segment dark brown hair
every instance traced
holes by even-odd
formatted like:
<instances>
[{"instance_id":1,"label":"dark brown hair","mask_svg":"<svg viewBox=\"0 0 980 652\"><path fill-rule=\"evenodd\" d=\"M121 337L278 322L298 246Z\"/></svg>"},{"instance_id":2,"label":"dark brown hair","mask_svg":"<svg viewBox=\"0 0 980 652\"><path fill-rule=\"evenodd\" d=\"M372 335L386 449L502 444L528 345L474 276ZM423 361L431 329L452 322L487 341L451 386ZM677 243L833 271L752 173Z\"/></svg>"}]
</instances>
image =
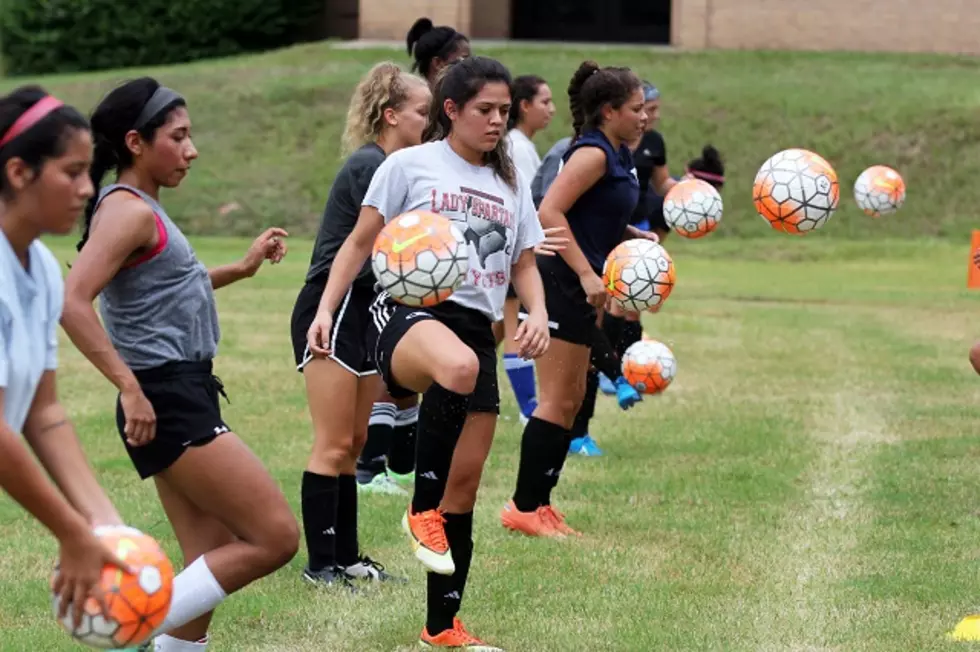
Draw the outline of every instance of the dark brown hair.
<instances>
[{"instance_id":1,"label":"dark brown hair","mask_svg":"<svg viewBox=\"0 0 980 652\"><path fill-rule=\"evenodd\" d=\"M601 109L608 103L613 109L620 109L635 91L641 87L641 80L627 67L609 67L601 68L596 62L589 60L582 63L573 75L567 90L576 138L586 129L600 128L602 121Z\"/></svg>"},{"instance_id":2,"label":"dark brown hair","mask_svg":"<svg viewBox=\"0 0 980 652\"><path fill-rule=\"evenodd\" d=\"M511 87L511 76L507 68L498 61L488 57L474 56L454 62L442 71L436 83L429 122L422 139L427 142L444 139L448 136L452 128L452 123L444 108L445 102L448 98L461 108L475 97L487 83L499 82ZM495 149L485 154L485 163L512 188L516 188L517 181L516 168L509 154L505 140L502 136L498 142Z\"/></svg>"}]
</instances>

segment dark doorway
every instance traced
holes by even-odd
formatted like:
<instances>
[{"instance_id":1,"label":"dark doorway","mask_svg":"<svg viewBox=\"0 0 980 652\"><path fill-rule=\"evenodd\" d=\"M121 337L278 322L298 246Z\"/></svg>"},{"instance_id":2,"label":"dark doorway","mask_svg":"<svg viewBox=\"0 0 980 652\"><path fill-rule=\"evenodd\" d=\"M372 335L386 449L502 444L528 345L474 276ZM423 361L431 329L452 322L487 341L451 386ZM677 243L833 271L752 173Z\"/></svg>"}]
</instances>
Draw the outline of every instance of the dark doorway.
<instances>
[{"instance_id":1,"label":"dark doorway","mask_svg":"<svg viewBox=\"0 0 980 652\"><path fill-rule=\"evenodd\" d=\"M671 0L512 0L512 39L581 41L586 42L626 42L660 44L670 44L670 26Z\"/></svg>"}]
</instances>

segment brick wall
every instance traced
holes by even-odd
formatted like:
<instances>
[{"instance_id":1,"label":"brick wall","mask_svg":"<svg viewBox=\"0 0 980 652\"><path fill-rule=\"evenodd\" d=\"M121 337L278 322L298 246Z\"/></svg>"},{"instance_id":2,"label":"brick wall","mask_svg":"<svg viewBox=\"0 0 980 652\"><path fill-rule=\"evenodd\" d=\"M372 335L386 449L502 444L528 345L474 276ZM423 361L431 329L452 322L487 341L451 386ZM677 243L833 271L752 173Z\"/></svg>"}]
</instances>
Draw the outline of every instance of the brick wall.
<instances>
[{"instance_id":1,"label":"brick wall","mask_svg":"<svg viewBox=\"0 0 980 652\"><path fill-rule=\"evenodd\" d=\"M673 0L671 35L672 44L683 48L845 50L912 51L980 54L980 0ZM506 38L510 31L510 2L506 0L359 0L359 37L369 39L403 40L409 27L419 16L428 16L438 25L447 24L474 38Z\"/></svg>"},{"instance_id":2,"label":"brick wall","mask_svg":"<svg viewBox=\"0 0 980 652\"><path fill-rule=\"evenodd\" d=\"M424 16L431 18L436 25L448 25L473 38L506 38L510 32L510 4L508 0L360 0L359 17L359 37L367 39L403 40L408 30L417 18Z\"/></svg>"},{"instance_id":3,"label":"brick wall","mask_svg":"<svg viewBox=\"0 0 980 652\"><path fill-rule=\"evenodd\" d=\"M672 40L675 45L685 48L839 50L911 51L980 54L980 4L975 0L674 0L672 22Z\"/></svg>"}]
</instances>

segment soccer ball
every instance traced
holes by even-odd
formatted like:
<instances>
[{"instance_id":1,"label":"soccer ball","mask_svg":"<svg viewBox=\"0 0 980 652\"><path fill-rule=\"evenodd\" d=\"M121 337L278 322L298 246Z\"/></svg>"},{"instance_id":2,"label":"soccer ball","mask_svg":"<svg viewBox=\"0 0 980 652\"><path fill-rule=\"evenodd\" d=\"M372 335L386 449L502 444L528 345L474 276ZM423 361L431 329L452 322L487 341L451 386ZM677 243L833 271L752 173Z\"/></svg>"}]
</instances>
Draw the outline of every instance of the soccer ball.
<instances>
[{"instance_id":1,"label":"soccer ball","mask_svg":"<svg viewBox=\"0 0 980 652\"><path fill-rule=\"evenodd\" d=\"M703 237L715 229L722 217L723 204L720 194L712 185L700 179L685 179L674 185L668 192L664 201L663 210L665 221L678 235L693 239Z\"/></svg>"},{"instance_id":2,"label":"soccer ball","mask_svg":"<svg viewBox=\"0 0 980 652\"><path fill-rule=\"evenodd\" d=\"M839 186L837 174L828 162L815 153L802 149L787 149L772 156L759 169L754 182L753 197L756 210L774 229L793 234L803 234L822 227L833 214L839 203Z\"/></svg>"},{"instance_id":3,"label":"soccer ball","mask_svg":"<svg viewBox=\"0 0 980 652\"><path fill-rule=\"evenodd\" d=\"M82 618L78 628L74 627L72 611L70 607L65 617L58 622L77 641L91 647L103 649L115 649L139 646L146 642L163 622L170 608L173 588L174 571L169 559L153 538L133 528L125 527L106 527L96 529L96 535L115 552L120 559L131 566L136 573L131 574L112 566L106 566L103 570L100 584L105 596L106 608L104 612L96 600L89 598L84 605ZM61 598L52 592L53 610L57 619ZM52 587L59 571L56 564L52 578Z\"/></svg>"},{"instance_id":4,"label":"soccer ball","mask_svg":"<svg viewBox=\"0 0 980 652\"><path fill-rule=\"evenodd\" d=\"M857 179L854 186L854 196L857 203L867 216L878 217L896 212L903 205L906 194L906 187L904 181L898 172L889 167L881 165L875 165L864 170Z\"/></svg>"},{"instance_id":5,"label":"soccer ball","mask_svg":"<svg viewBox=\"0 0 980 652\"><path fill-rule=\"evenodd\" d=\"M381 287L397 302L414 307L426 307L435 305L447 299L463 282L468 272L468 257L467 244L461 231L446 217L428 211L412 211L394 218L383 229L373 245L372 266L376 278Z\"/></svg>"},{"instance_id":6,"label":"soccer ball","mask_svg":"<svg viewBox=\"0 0 980 652\"><path fill-rule=\"evenodd\" d=\"M671 383L675 376L677 368L676 360L670 349L661 342L651 339L645 339L632 344L625 352L622 361L622 372L627 381L632 386L638 391L645 394L657 394L663 392Z\"/></svg>"},{"instance_id":7,"label":"soccer ball","mask_svg":"<svg viewBox=\"0 0 980 652\"><path fill-rule=\"evenodd\" d=\"M675 272L672 260L667 252L660 244L644 239L631 239L621 243L608 255L604 265L602 279L608 293L617 304L628 312L640 312L644 310L659 310L672 291L675 280Z\"/></svg>"}]
</instances>

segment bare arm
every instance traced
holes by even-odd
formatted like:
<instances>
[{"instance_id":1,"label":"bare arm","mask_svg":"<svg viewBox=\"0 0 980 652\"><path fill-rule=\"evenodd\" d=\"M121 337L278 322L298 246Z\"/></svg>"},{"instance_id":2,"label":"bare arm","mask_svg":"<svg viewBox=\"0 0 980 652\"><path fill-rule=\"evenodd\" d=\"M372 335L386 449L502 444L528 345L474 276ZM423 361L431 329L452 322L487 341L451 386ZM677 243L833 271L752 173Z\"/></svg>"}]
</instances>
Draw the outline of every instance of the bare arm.
<instances>
[{"instance_id":1,"label":"bare arm","mask_svg":"<svg viewBox=\"0 0 980 652\"><path fill-rule=\"evenodd\" d=\"M365 206L360 211L356 225L341 247L331 267L327 283L320 302L319 311L333 314L360 271L364 263L370 256L374 243L384 226L384 218L376 208Z\"/></svg>"},{"instance_id":2,"label":"bare arm","mask_svg":"<svg viewBox=\"0 0 980 652\"><path fill-rule=\"evenodd\" d=\"M667 192L678 182L670 176L668 169L666 165L654 166L651 176L652 186L659 196L665 197Z\"/></svg>"},{"instance_id":3,"label":"bare arm","mask_svg":"<svg viewBox=\"0 0 980 652\"><path fill-rule=\"evenodd\" d=\"M529 314L537 312L545 312L546 308L544 290L542 280L536 264L534 248L524 250L519 256L518 260L512 265L511 277L514 287L523 306L527 308Z\"/></svg>"},{"instance_id":4,"label":"bare arm","mask_svg":"<svg viewBox=\"0 0 980 652\"><path fill-rule=\"evenodd\" d=\"M512 267L511 279L521 303L527 308L528 318L519 325L514 337L520 344L518 355L525 359L533 359L539 357L546 351L550 341L548 321L543 284L536 263L534 249L524 249Z\"/></svg>"},{"instance_id":5,"label":"bare arm","mask_svg":"<svg viewBox=\"0 0 980 652\"><path fill-rule=\"evenodd\" d=\"M70 270L65 283L65 296L61 324L73 343L90 362L120 391L138 386L135 377L114 348L93 307L93 301L134 253L150 245L156 236L155 218L149 206L137 198L121 196L104 202L92 226L89 238Z\"/></svg>"},{"instance_id":6,"label":"bare arm","mask_svg":"<svg viewBox=\"0 0 980 652\"><path fill-rule=\"evenodd\" d=\"M606 169L606 154L598 147L582 147L572 154L548 190L539 208L539 218L543 228L563 227L571 233L566 215L567 212L582 195L602 178ZM593 272L592 268L574 237L570 237L566 247L560 254L567 264L580 276Z\"/></svg>"},{"instance_id":7,"label":"bare arm","mask_svg":"<svg viewBox=\"0 0 980 652\"><path fill-rule=\"evenodd\" d=\"M122 523L120 516L97 481L94 473L82 449L74 429L63 406L58 401L56 390L56 372L47 370L41 378L31 409L24 427L24 437L35 453L40 462L74 508L93 525L117 525Z\"/></svg>"},{"instance_id":8,"label":"bare arm","mask_svg":"<svg viewBox=\"0 0 980 652\"><path fill-rule=\"evenodd\" d=\"M332 317L343 297L352 284L365 262L369 257L375 241L384 226L384 217L375 207L363 206L361 210L354 228L339 250L330 270L327 283L321 298L316 316L308 332L308 343L312 352L318 355L330 355L329 349L325 348L328 343Z\"/></svg>"},{"instance_id":9,"label":"bare arm","mask_svg":"<svg viewBox=\"0 0 980 652\"><path fill-rule=\"evenodd\" d=\"M59 539L74 537L88 530L88 525L83 517L61 495L30 454L19 438L2 417L3 399L3 389L0 387L0 487Z\"/></svg>"},{"instance_id":10,"label":"bare arm","mask_svg":"<svg viewBox=\"0 0 980 652\"><path fill-rule=\"evenodd\" d=\"M209 269L208 273L212 284L212 288L216 290L246 278L254 276L265 260L269 260L272 264L280 263L287 253L287 247L283 238L288 236L286 231L277 227L272 227L263 232L251 245L242 260L228 264Z\"/></svg>"},{"instance_id":11,"label":"bare arm","mask_svg":"<svg viewBox=\"0 0 980 652\"><path fill-rule=\"evenodd\" d=\"M126 260L138 251L152 245L156 237L155 218L150 208L142 200L121 195L106 200L95 217L88 240L66 278L64 303L61 324L72 341L85 357L118 389L125 419L124 432L129 444L136 446L146 444L155 437L155 413L134 375L113 346L92 305L95 298L118 272Z\"/></svg>"}]
</instances>

